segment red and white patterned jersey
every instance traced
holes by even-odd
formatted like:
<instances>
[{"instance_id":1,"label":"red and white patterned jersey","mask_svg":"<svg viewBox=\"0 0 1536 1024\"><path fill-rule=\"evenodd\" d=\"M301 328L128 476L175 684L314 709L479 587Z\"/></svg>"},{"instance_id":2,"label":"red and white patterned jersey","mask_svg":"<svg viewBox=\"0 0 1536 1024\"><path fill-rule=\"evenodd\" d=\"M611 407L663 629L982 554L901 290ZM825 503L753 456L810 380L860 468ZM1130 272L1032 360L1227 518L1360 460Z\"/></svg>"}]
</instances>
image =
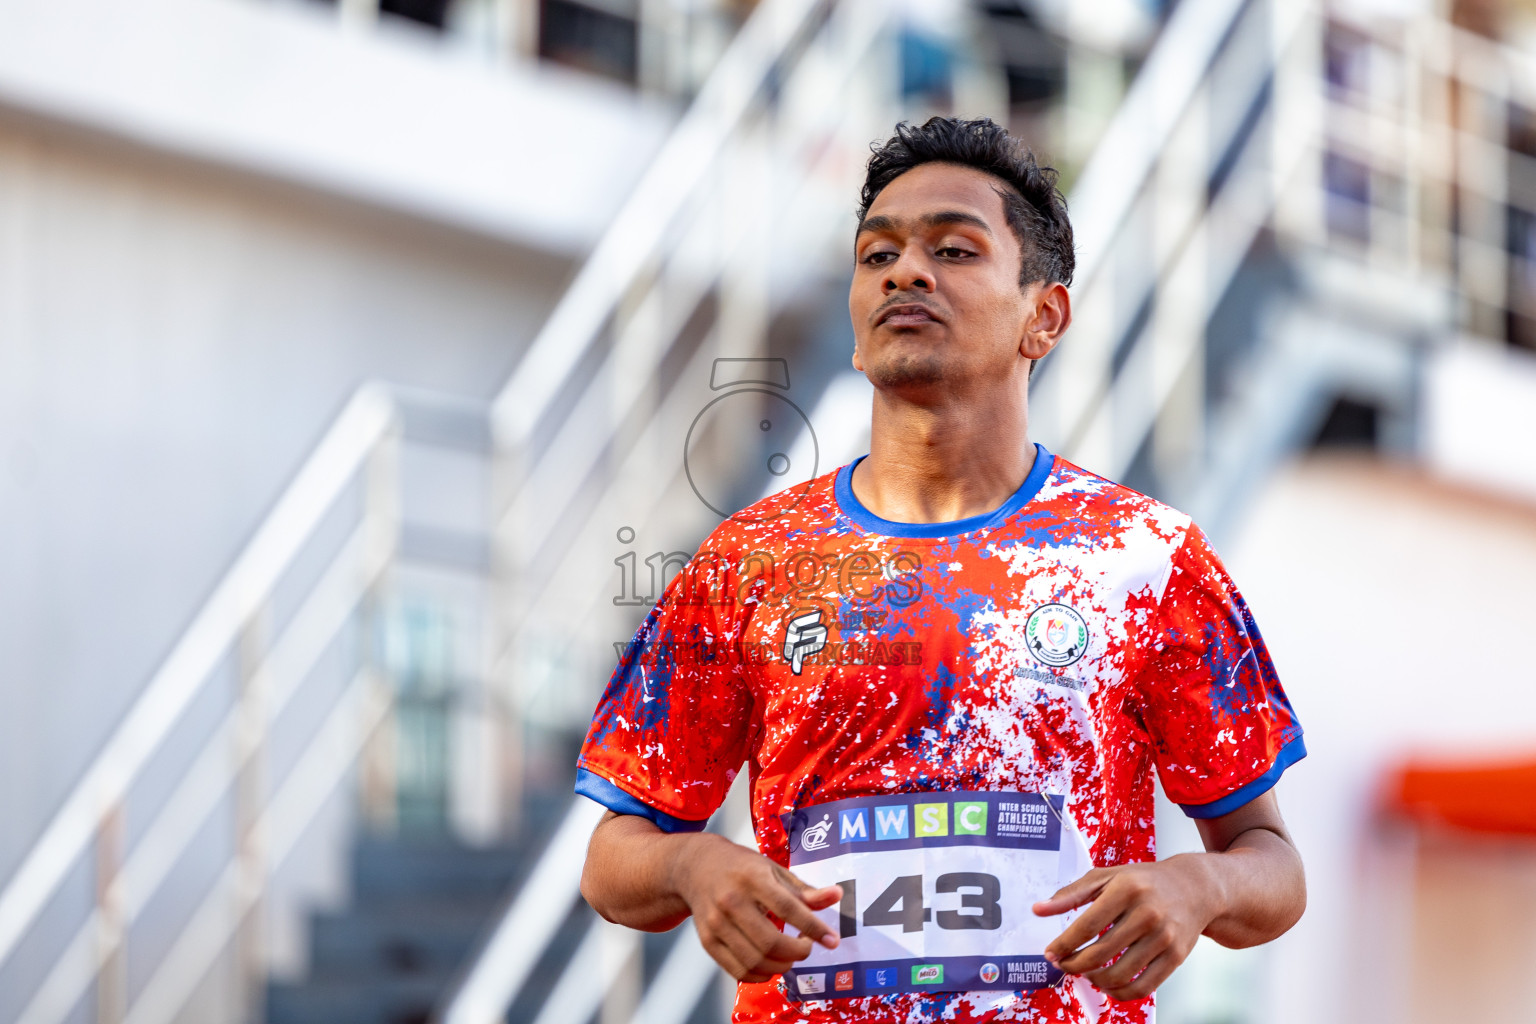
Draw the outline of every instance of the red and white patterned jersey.
<instances>
[{"instance_id":1,"label":"red and white patterned jersey","mask_svg":"<svg viewBox=\"0 0 1536 1024\"><path fill-rule=\"evenodd\" d=\"M577 790L619 812L645 815L665 830L701 829L746 764L755 831L763 855L790 864L783 815L809 805L897 792L1018 791L1064 795L1066 812L1096 866L1154 860L1153 766L1170 798L1196 818L1224 815L1266 791L1304 752L1301 732L1248 608L1206 539L1186 515L1038 449L1033 470L1012 498L993 513L949 523L905 524L882 520L858 503L850 483L854 463L758 503L719 526L667 588L628 647L598 706L580 758ZM778 981L739 987L734 1020L834 1022L1151 1021L1152 998L1119 1004L1080 979L1031 993L913 993L791 1004Z\"/></svg>"}]
</instances>

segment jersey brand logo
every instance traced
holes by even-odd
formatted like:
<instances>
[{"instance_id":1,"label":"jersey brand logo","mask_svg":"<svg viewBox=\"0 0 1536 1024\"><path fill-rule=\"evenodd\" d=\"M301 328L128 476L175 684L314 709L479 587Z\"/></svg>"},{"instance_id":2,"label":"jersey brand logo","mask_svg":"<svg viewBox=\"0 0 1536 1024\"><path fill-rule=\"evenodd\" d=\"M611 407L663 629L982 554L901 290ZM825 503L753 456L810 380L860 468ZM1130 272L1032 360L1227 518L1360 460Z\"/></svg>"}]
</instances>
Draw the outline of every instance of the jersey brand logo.
<instances>
[{"instance_id":1,"label":"jersey brand logo","mask_svg":"<svg viewBox=\"0 0 1536 1024\"><path fill-rule=\"evenodd\" d=\"M797 675L802 673L804 658L822 649L826 644L828 633L827 627L822 623L823 613L818 609L798 615L791 619L786 628L783 656L790 663L793 673Z\"/></svg>"},{"instance_id":2,"label":"jersey brand logo","mask_svg":"<svg viewBox=\"0 0 1536 1024\"><path fill-rule=\"evenodd\" d=\"M805 829L801 838L801 847L808 852L824 849L828 846L828 835L832 827L831 816L826 814L820 822Z\"/></svg>"},{"instance_id":3,"label":"jersey brand logo","mask_svg":"<svg viewBox=\"0 0 1536 1024\"><path fill-rule=\"evenodd\" d=\"M1043 664L1058 668L1071 665L1083 657L1088 643L1088 630L1084 617L1073 607L1058 603L1050 603L1037 607L1028 618L1025 629L1026 641L1032 655Z\"/></svg>"}]
</instances>

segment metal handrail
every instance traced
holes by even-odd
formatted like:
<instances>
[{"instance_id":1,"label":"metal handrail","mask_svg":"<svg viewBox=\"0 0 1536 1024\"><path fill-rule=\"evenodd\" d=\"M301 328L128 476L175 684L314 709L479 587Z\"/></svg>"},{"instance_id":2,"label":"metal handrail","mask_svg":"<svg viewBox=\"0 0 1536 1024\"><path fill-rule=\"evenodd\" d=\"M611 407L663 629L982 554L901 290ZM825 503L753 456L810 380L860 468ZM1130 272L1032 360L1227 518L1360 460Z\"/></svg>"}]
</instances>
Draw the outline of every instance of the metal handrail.
<instances>
[{"instance_id":1,"label":"metal handrail","mask_svg":"<svg viewBox=\"0 0 1536 1024\"><path fill-rule=\"evenodd\" d=\"M391 429L395 414L388 396L376 386L364 386L352 398L173 649L65 801L0 894L0 964L4 964L72 868L89 847L106 811L121 805L127 792L198 692L223 654L238 642L242 630L261 609L278 582L352 478Z\"/></svg>"},{"instance_id":2,"label":"metal handrail","mask_svg":"<svg viewBox=\"0 0 1536 1024\"><path fill-rule=\"evenodd\" d=\"M1250 0L1185 0L1175 5L1168 21L1075 182L1069 198L1076 251L1076 280L1081 290L1102 271L1116 233L1121 230L1145 182L1152 173L1175 127L1206 79L1207 72L1232 25Z\"/></svg>"},{"instance_id":3,"label":"metal handrail","mask_svg":"<svg viewBox=\"0 0 1536 1024\"><path fill-rule=\"evenodd\" d=\"M1099 470L1115 476L1127 467L1091 445L1090 425L1109 395L1115 375L1112 360L1119 326L1108 319L1116 305L1134 309L1138 303L1127 300L1122 283L1113 279L1112 253L1141 201L1155 185L1160 165L1182 138L1178 129L1192 117L1199 98L1210 89L1210 70L1245 14L1264 7L1263 0L1185 0L1173 12L1069 195L1077 257L1075 281L1071 289L1074 306L1085 312L1058 352L1045 362L1032 402L1032 422L1051 434L1058 450L1069 457L1091 459ZM1145 293L1158 292L1167 260L1188 248L1178 237L1165 240L1144 285ZM1187 204L1195 221L1204 213L1198 200ZM1188 168L1203 188L1206 167ZM1202 145L1190 164L1208 160L1208 148ZM1269 69L1261 63L1254 68L1261 76ZM1132 344L1143 345L1147 331Z\"/></svg>"},{"instance_id":4,"label":"metal handrail","mask_svg":"<svg viewBox=\"0 0 1536 1024\"><path fill-rule=\"evenodd\" d=\"M1386 98L1326 82L1320 62L1328 15L1320 5L1272 0L1190 0L1179 5L1070 197L1080 254L1073 298L1084 314L1042 373L1032 401L1032 424L1064 454L1116 479L1127 472L1150 437L1155 455L1163 417L1181 383L1201 379L1206 327L1260 232L1270 228L1282 246L1340 251L1325 218L1324 153L1342 154L1405 189L1399 208L1372 195L1366 202L1371 236L1353 258L1420 278L1426 288L1448 288L1488 305L1501 306L1507 270L1500 206L1510 202L1505 173L1471 174L1467 166L1512 167L1527 159L1510 151L1502 112L1530 78L1536 58L1431 17L1420 19L1390 46L1406 48L1405 92ZM1160 483L1191 499L1210 490L1199 482L1210 454L1197 421L1189 431L1184 479ZM1240 114L1219 125L1207 115L1218 99ZM1138 215L1153 235L1148 243L1123 230ZM1124 245L1134 267L1128 274L1113 255ZM1458 253L1427 266L1424 252ZM1525 86L1523 103L1536 105L1536 90ZM1444 109L1453 95L1461 110ZM1444 198L1425 202L1432 189Z\"/></svg>"},{"instance_id":5,"label":"metal handrail","mask_svg":"<svg viewBox=\"0 0 1536 1024\"><path fill-rule=\"evenodd\" d=\"M525 451L536 430L623 300L634 300L633 291L647 270L664 258L668 232L716 166L762 90L784 73L789 53L821 16L845 32L856 26L835 24L855 4L823 0L764 0L743 26L687 113L583 267L495 401L492 414L498 445L504 453ZM539 861L518 899L505 913L458 989L451 994L439 1018L445 1024L488 1024L503 1017L569 907L577 900L584 843L602 809L578 797L564 824ZM867 15L847 57L852 64L883 29L889 10L860 7ZM518 497L530 490L510 483L508 507L494 526L499 535L507 531ZM601 940L600 924L587 935L583 948ZM672 965L674 974L693 962L684 956ZM658 363L664 346L655 346L647 362ZM538 540L518 537L525 546L538 548ZM516 633L508 633L506 648L516 647ZM626 346L622 336L610 359ZM624 384L633 392L639 382L626 380ZM693 281L695 290L709 281Z\"/></svg>"},{"instance_id":6,"label":"metal handrail","mask_svg":"<svg viewBox=\"0 0 1536 1024\"><path fill-rule=\"evenodd\" d=\"M587 842L605 808L579 797L572 804L542 856L522 886L520 893L497 923L486 944L442 1016L442 1024L486 1024L500 1020L536 964L537 956L528 952L542 950L554 936L570 907L579 885Z\"/></svg>"},{"instance_id":7,"label":"metal handrail","mask_svg":"<svg viewBox=\"0 0 1536 1024\"><path fill-rule=\"evenodd\" d=\"M591 438L580 452L557 448L558 441L540 450L523 486L514 497L498 529L510 531L513 522L520 546L547 555L550 549L548 535L555 525L585 524L622 489L627 504L648 507L621 474L612 474L602 495L581 509L550 502L550 494L560 494L550 477L557 473L569 480L580 481L595 467L602 453L601 438ZM623 422L627 402L638 398L642 371L647 378L667 353L663 346L652 346L636 358L624 353L630 341L623 332L587 385L582 397L568 415L568 422L581 422L599 415L596 408L605 405L614 422ZM886 31L893 14L890 5L842 1L829 12L823 31L840 39L837 65L817 80L823 90L844 93L863 61ZM507 651L516 651L541 634L542 627L527 610L564 604L551 591L571 575L563 562L559 569L541 575L519 615L508 622ZM663 325L664 338L681 331L688 314L719 273L718 267L712 275L698 274L678 288L683 298L669 297L674 322ZM849 132L845 118L837 108L822 104L811 126L800 126L799 134L819 137L818 133ZM622 361L629 386L622 400L601 385L605 370ZM636 434L648 436L663 428L668 416L653 413ZM664 493L671 478L653 476L653 495ZM827 234L840 233L841 224L829 219ZM513 694L520 699L530 695L516 683ZM658 405L678 401L670 395L658 397ZM529 514L534 505L545 506L540 517ZM678 382L697 379L697 375L683 374ZM708 356L702 349L691 361L695 362ZM645 451L646 443L640 440L634 447ZM730 334L730 324L723 324L721 330ZM664 273L655 289L664 287Z\"/></svg>"},{"instance_id":8,"label":"metal handrail","mask_svg":"<svg viewBox=\"0 0 1536 1024\"><path fill-rule=\"evenodd\" d=\"M1086 449L1095 453L1098 471L1118 479L1127 472L1142 441L1152 432L1183 371L1201 352L1204 327L1257 235L1269 221L1283 191L1293 182L1307 155L1306 146L1296 147L1270 167L1259 165L1276 123L1273 109L1268 107L1238 154L1226 188L1196 205L1187 224L1171 229L1180 236L1153 265L1148 287L1155 303L1179 302L1180 325L1173 331L1144 330L1133 341L1117 373L1109 372L1106 356L1111 335L1089 335L1104 373L1100 387L1086 392L1090 400L1069 411L1063 450L1073 456ZM1307 4L1278 4L1264 29L1272 35L1270 56L1278 65L1300 37L1310 13ZM1205 191L1206 163L1226 148L1229 138L1205 140L1185 191ZM1273 67L1260 63L1248 69L1248 78L1238 92L1245 104L1259 98ZM1186 110L1197 105L1214 86L1207 75L1184 100ZM1268 13L1262 4L1233 6L1234 22ZM1150 188L1150 170L1146 180L1131 182L1127 207ZM1171 123L1162 149L1150 158L1154 165L1179 138ZM1229 45L1238 28L1231 25L1213 36L1219 45ZM1080 290L1088 295L1103 291L1103 279L1088 279ZM1209 24L1200 24L1201 42L1213 39ZM1095 448L1092 441L1114 436L1119 442ZM1099 250L1100 266L1108 254L1108 243Z\"/></svg>"},{"instance_id":9,"label":"metal handrail","mask_svg":"<svg viewBox=\"0 0 1536 1024\"><path fill-rule=\"evenodd\" d=\"M696 97L572 281L494 401L492 415L499 444L516 449L525 445L623 298L649 264L679 211L692 199L780 61L813 20L829 6L829 0L766 0L759 4L730 43Z\"/></svg>"}]
</instances>

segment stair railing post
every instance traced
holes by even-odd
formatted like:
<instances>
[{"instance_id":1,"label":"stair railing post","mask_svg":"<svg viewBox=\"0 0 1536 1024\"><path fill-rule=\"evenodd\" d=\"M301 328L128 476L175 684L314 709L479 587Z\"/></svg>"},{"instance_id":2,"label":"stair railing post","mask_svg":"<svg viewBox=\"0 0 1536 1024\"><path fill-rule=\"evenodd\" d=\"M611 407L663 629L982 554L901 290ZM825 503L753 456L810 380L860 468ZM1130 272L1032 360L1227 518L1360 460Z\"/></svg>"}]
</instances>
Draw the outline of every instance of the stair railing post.
<instances>
[{"instance_id":1,"label":"stair railing post","mask_svg":"<svg viewBox=\"0 0 1536 1024\"><path fill-rule=\"evenodd\" d=\"M1323 163L1327 142L1325 126L1327 96L1323 60L1325 14L1313 3L1292 4L1282 0L1272 0L1270 5L1274 74L1270 150L1272 154L1270 184L1274 197L1272 220L1276 234L1292 244L1320 249L1327 245ZM1299 145L1306 152L1295 173L1288 172L1293 163L1281 156Z\"/></svg>"},{"instance_id":2,"label":"stair railing post","mask_svg":"<svg viewBox=\"0 0 1536 1024\"><path fill-rule=\"evenodd\" d=\"M239 681L237 720L231 770L234 777L236 885L231 907L237 921L234 937L236 980L233 994L234 1018L256 1023L264 1019L263 982L266 975L263 895L266 881L266 843L261 824L267 800L265 753L267 736L266 673L261 669L271 646L271 602L260 603L240 630L237 646Z\"/></svg>"},{"instance_id":3,"label":"stair railing post","mask_svg":"<svg viewBox=\"0 0 1536 1024\"><path fill-rule=\"evenodd\" d=\"M644 980L641 961L642 951L640 933L620 926L609 925L601 929L601 956L604 961L604 973L613 980L604 996L598 1016L598 1024L629 1024L640 1004L644 990Z\"/></svg>"},{"instance_id":4,"label":"stair railing post","mask_svg":"<svg viewBox=\"0 0 1536 1024\"><path fill-rule=\"evenodd\" d=\"M98 822L96 842L96 892L98 964L96 995L98 1024L121 1024L127 1009L127 989L125 935L121 873L125 850L124 793L115 793L103 808Z\"/></svg>"},{"instance_id":5,"label":"stair railing post","mask_svg":"<svg viewBox=\"0 0 1536 1024\"><path fill-rule=\"evenodd\" d=\"M364 714L369 721L379 717L379 726L371 731L358 766L363 816L369 825L384 832L396 828L398 821L397 778L397 731L393 685L383 653L388 628L388 591L391 574L387 565L369 581L361 604L360 659L369 679ZM363 491L366 536L364 565L392 562L398 550L402 521L400 467L401 429L396 409L395 419L371 453L364 468Z\"/></svg>"},{"instance_id":6,"label":"stair railing post","mask_svg":"<svg viewBox=\"0 0 1536 1024\"><path fill-rule=\"evenodd\" d=\"M1207 184L1210 172L1212 93L1208 80L1196 92L1153 170L1153 304L1146 342L1150 343L1151 373L1139 376L1140 401L1149 402L1148 421L1136 415L1129 427L1116 430L1115 468L1130 467L1141 443L1141 425L1150 420L1152 467L1161 494L1183 494L1200 453L1204 399L1204 340L1206 327L1208 258L1203 220L1211 213ZM1117 402L1117 412L1130 412Z\"/></svg>"},{"instance_id":7,"label":"stair railing post","mask_svg":"<svg viewBox=\"0 0 1536 1024\"><path fill-rule=\"evenodd\" d=\"M490 616L487 631L487 690L496 713L490 770L494 771L499 798L499 831L505 836L516 835L522 820L525 746L523 732L527 653L516 648L514 640L530 587L526 577L530 559L525 538L526 527L517 511L517 495L527 476L529 459L524 444L497 436L492 457Z\"/></svg>"}]
</instances>

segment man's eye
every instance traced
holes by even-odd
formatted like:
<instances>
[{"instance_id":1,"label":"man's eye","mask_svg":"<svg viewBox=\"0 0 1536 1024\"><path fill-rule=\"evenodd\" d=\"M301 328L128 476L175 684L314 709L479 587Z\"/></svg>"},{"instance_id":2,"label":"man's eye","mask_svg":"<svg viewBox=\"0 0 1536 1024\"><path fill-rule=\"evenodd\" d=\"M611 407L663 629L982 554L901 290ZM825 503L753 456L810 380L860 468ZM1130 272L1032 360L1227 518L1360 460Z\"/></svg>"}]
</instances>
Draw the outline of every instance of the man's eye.
<instances>
[{"instance_id":1,"label":"man's eye","mask_svg":"<svg viewBox=\"0 0 1536 1024\"><path fill-rule=\"evenodd\" d=\"M869 265L878 265L886 263L896 258L896 254L884 251L877 251L865 255L861 260L862 263Z\"/></svg>"},{"instance_id":2,"label":"man's eye","mask_svg":"<svg viewBox=\"0 0 1536 1024\"><path fill-rule=\"evenodd\" d=\"M936 250L936 255L946 258L962 258L974 255L967 250L952 246L947 246Z\"/></svg>"}]
</instances>

